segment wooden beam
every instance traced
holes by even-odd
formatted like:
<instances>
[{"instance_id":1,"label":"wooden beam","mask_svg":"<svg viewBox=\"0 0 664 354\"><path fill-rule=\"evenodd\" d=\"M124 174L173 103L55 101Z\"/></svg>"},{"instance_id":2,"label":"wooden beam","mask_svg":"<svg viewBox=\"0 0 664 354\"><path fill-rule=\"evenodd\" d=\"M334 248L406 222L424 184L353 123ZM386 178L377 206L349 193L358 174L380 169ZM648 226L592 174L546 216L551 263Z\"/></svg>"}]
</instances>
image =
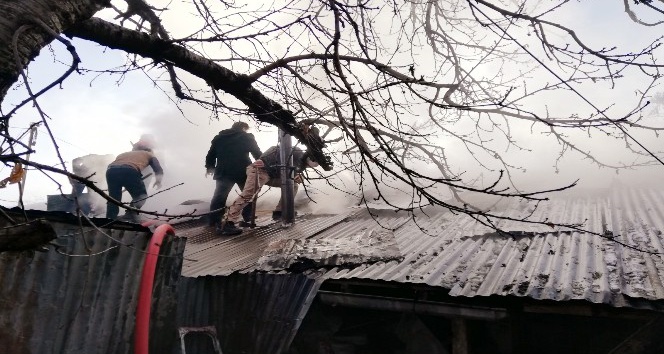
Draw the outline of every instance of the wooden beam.
<instances>
[{"instance_id":1,"label":"wooden beam","mask_svg":"<svg viewBox=\"0 0 664 354\"><path fill-rule=\"evenodd\" d=\"M468 341L468 332L467 323L465 319L456 318L451 320L452 330L452 354L469 354Z\"/></svg>"},{"instance_id":2,"label":"wooden beam","mask_svg":"<svg viewBox=\"0 0 664 354\"><path fill-rule=\"evenodd\" d=\"M575 302L568 301L552 304L543 302L532 304L523 304L523 313L565 315L591 317L597 317L616 318L642 320L648 320L653 318L653 311L630 308L629 307L617 308L610 307L604 304L599 304Z\"/></svg>"}]
</instances>

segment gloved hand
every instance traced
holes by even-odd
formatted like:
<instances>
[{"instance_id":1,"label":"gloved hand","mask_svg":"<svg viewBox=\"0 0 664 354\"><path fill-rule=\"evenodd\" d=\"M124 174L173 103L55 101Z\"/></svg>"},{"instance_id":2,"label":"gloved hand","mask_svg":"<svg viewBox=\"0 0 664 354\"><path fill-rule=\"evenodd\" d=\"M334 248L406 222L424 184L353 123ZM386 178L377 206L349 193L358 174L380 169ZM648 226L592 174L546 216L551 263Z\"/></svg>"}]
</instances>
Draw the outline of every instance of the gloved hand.
<instances>
[{"instance_id":1,"label":"gloved hand","mask_svg":"<svg viewBox=\"0 0 664 354\"><path fill-rule=\"evenodd\" d=\"M161 185L162 175L157 175L155 179L155 181L153 185L153 188L158 189L162 188L161 187Z\"/></svg>"},{"instance_id":2,"label":"gloved hand","mask_svg":"<svg viewBox=\"0 0 664 354\"><path fill-rule=\"evenodd\" d=\"M206 170L205 177L212 176L214 173L214 168L207 168Z\"/></svg>"},{"instance_id":3,"label":"gloved hand","mask_svg":"<svg viewBox=\"0 0 664 354\"><path fill-rule=\"evenodd\" d=\"M327 164L331 167L333 167L333 162L331 158L331 156L327 155L325 155L325 160Z\"/></svg>"}]
</instances>

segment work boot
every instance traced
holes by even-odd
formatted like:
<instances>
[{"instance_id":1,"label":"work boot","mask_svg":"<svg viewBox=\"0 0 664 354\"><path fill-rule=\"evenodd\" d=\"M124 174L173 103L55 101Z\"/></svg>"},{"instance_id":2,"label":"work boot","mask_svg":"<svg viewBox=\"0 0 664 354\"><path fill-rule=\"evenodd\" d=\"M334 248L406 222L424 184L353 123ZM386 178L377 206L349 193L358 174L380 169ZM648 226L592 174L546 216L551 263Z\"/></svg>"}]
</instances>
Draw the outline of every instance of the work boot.
<instances>
[{"instance_id":1,"label":"work boot","mask_svg":"<svg viewBox=\"0 0 664 354\"><path fill-rule=\"evenodd\" d=\"M272 212L272 219L275 221L281 220L282 216L282 211L278 211L276 210ZM294 217L297 217L298 215L297 211L294 212Z\"/></svg>"},{"instance_id":2,"label":"work boot","mask_svg":"<svg viewBox=\"0 0 664 354\"><path fill-rule=\"evenodd\" d=\"M243 228L252 228L256 226L255 223L248 221L241 220L239 223L239 226Z\"/></svg>"},{"instance_id":3,"label":"work boot","mask_svg":"<svg viewBox=\"0 0 664 354\"><path fill-rule=\"evenodd\" d=\"M241 215L243 220L251 220L252 218L253 206L253 202L251 202L245 206L242 210Z\"/></svg>"},{"instance_id":4,"label":"work boot","mask_svg":"<svg viewBox=\"0 0 664 354\"><path fill-rule=\"evenodd\" d=\"M132 223L140 223L141 221L139 216L138 213L131 211L126 211L124 215L121 216L117 219L119 220Z\"/></svg>"},{"instance_id":5,"label":"work boot","mask_svg":"<svg viewBox=\"0 0 664 354\"><path fill-rule=\"evenodd\" d=\"M221 230L221 234L224 235L229 236L241 234L243 232L241 228L236 227L232 221L227 221L223 226Z\"/></svg>"}]
</instances>

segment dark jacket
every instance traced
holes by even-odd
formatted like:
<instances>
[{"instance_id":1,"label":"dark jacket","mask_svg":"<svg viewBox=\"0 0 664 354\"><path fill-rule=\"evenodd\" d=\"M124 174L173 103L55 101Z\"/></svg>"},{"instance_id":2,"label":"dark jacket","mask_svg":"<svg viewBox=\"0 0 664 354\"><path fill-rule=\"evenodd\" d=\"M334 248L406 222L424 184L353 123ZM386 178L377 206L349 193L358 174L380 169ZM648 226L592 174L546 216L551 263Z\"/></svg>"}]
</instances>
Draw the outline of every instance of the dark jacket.
<instances>
[{"instance_id":1,"label":"dark jacket","mask_svg":"<svg viewBox=\"0 0 664 354\"><path fill-rule=\"evenodd\" d=\"M205 164L206 169L215 168L214 179L231 178L240 178L246 175L246 168L251 162L248 155L250 154L257 160L261 155L261 151L257 144L253 134L247 133L242 130L227 129L221 131L218 135L213 138L210 149L206 155Z\"/></svg>"},{"instance_id":2,"label":"dark jacket","mask_svg":"<svg viewBox=\"0 0 664 354\"><path fill-rule=\"evenodd\" d=\"M276 178L280 177L281 160L278 146L273 146L260 156L260 158L266 167L264 167L270 178ZM306 163L306 153L297 147L293 147L292 150L293 162L293 166L295 169L295 174L297 174L304 170L308 166Z\"/></svg>"}]
</instances>

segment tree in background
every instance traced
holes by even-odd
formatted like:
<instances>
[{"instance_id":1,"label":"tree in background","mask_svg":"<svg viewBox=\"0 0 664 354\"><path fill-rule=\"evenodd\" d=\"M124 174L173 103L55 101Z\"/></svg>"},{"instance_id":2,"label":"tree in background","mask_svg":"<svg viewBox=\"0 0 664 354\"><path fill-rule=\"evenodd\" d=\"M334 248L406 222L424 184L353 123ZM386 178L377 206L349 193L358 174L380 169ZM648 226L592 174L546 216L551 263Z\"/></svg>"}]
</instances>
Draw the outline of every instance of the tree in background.
<instances>
[{"instance_id":1,"label":"tree in background","mask_svg":"<svg viewBox=\"0 0 664 354\"><path fill-rule=\"evenodd\" d=\"M17 105L3 104L0 126L4 141L1 159L6 165L22 164L80 179L64 170L24 159L32 150L9 133L8 123L18 109L39 109L39 95L85 70L69 38L75 37L127 52L128 60L123 68L110 68L104 75L122 75L134 71L144 71L160 89L174 96L174 105L197 104L221 119L230 115L251 115L255 120L277 126L311 150L326 172L317 176L365 202L376 199L397 210L412 210L432 204L471 216L488 225L501 216L474 206L463 197L468 192L537 201L546 199L546 192L565 190L575 184L558 185L546 190L524 191L514 181L513 174L525 172L527 168L509 158L507 151L528 157L529 150L523 146L530 138L555 141L560 156L574 154L588 163L619 170L662 163L660 151L654 151L646 136L662 129L644 111L660 79L658 58L662 39L654 37L636 52L592 44L576 31L587 24L568 20L571 2L455 0L386 2L380 1L220 1L196 0L177 2L73 0L17 0L0 4L0 104L10 88L19 82L28 90L24 101ZM43 48L64 45L70 54L71 66L61 77L45 88L31 88L25 69ZM625 15L644 28L660 23L662 1L624 1ZM629 153L629 162L611 161L589 146L589 138ZM598 88L619 90L624 86L631 94L603 101L593 97ZM341 171L352 171L358 189L352 190L333 177Z\"/></svg>"}]
</instances>

